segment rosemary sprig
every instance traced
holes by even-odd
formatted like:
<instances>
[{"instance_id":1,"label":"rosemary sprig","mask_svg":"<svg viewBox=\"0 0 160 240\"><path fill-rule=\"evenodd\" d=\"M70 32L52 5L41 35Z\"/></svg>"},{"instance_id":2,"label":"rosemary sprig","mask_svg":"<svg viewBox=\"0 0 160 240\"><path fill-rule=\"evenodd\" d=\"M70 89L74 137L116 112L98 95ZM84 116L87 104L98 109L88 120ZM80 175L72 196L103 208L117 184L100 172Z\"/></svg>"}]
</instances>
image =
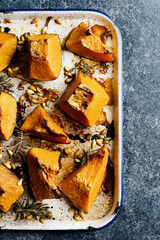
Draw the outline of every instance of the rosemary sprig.
<instances>
[{"instance_id":1,"label":"rosemary sprig","mask_svg":"<svg viewBox=\"0 0 160 240\"><path fill-rule=\"evenodd\" d=\"M11 80L8 76L4 75L0 75L0 92L3 91L10 93L14 91L12 89L14 86L15 85L11 83Z\"/></svg>"},{"instance_id":2,"label":"rosemary sprig","mask_svg":"<svg viewBox=\"0 0 160 240\"><path fill-rule=\"evenodd\" d=\"M95 152L97 152L97 150L92 150L90 146L89 148L86 152L84 149L84 155L81 161L81 166L85 163L87 163L88 164L90 159Z\"/></svg>"},{"instance_id":3,"label":"rosemary sprig","mask_svg":"<svg viewBox=\"0 0 160 240\"><path fill-rule=\"evenodd\" d=\"M21 203L18 201L15 203L12 209L12 212L16 214L16 216L15 220L22 220L27 219L27 216L31 216L33 220L48 219L53 219L53 216L51 211L49 211L49 206L46 204L41 203L43 202L34 202L34 201L30 203L28 198L27 200L25 200Z\"/></svg>"},{"instance_id":4,"label":"rosemary sprig","mask_svg":"<svg viewBox=\"0 0 160 240\"><path fill-rule=\"evenodd\" d=\"M94 73L95 67L99 65L99 63L92 60L86 59L81 57L80 60L80 61L77 66L77 70L78 72L82 72L84 75L88 75L92 76Z\"/></svg>"}]
</instances>

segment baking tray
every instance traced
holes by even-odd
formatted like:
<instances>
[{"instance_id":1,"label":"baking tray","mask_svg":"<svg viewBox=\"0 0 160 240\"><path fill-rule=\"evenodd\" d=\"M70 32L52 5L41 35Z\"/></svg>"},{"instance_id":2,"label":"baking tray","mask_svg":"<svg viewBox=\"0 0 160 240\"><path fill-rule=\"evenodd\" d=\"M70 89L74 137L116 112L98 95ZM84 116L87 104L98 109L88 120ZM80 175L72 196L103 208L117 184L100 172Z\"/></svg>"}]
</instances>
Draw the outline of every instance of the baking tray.
<instances>
[{"instance_id":1,"label":"baking tray","mask_svg":"<svg viewBox=\"0 0 160 240\"><path fill-rule=\"evenodd\" d=\"M96 23L107 27L111 31L112 37L110 44L110 46L113 50L116 60L110 71L106 77L113 77L113 89L114 103L113 107L107 108L106 110L109 121L114 120L115 137L111 145L112 158L114 167L114 194L111 208L107 214L98 219L94 215L94 210L90 217L86 217L85 221L75 221L73 218L72 213L68 213L69 204L65 199L63 200L56 199L42 201L52 207L53 214L55 217L55 221L46 220L43 224L37 221L29 221L23 220L14 221L12 216L8 214L2 220L0 217L0 229L20 229L24 230L28 229L33 230L76 230L95 229L99 229L106 226L114 220L118 216L122 203L123 194L122 179L122 100L122 42L120 33L118 29L107 14L98 11L90 10L51 10L47 11L29 10L20 10L16 11L4 11L0 13L1 27L9 27L11 33L15 33L18 37L25 32L30 32L33 34L40 34L40 31L44 25L47 17L53 17L53 20L49 24L47 33L54 33L58 34L62 43L64 39L74 27L78 26L79 23L83 21L89 26L91 26ZM58 89L63 92L66 88L66 84L64 84L64 75L62 70L60 75L57 80L43 83L45 87L49 87ZM72 67L74 55L66 51L63 55L63 64L62 69L65 65L69 65ZM12 95L19 101L20 92L16 90L20 81L17 79L13 78L14 85L14 92ZM38 21L38 26L30 24L31 20L36 18ZM60 19L62 24L61 25L55 24L54 19ZM5 18L11 19L13 23L4 23ZM27 114L31 112L31 108L28 108ZM101 203L95 200L96 204L100 205Z\"/></svg>"}]
</instances>

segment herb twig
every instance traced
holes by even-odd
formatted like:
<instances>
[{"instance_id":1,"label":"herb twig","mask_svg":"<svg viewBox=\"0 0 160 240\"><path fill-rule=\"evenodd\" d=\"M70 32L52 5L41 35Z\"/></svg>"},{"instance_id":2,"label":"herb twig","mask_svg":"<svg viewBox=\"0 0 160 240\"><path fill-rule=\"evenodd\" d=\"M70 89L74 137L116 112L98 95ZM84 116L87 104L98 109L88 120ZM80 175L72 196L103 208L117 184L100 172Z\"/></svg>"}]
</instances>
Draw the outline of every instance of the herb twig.
<instances>
[{"instance_id":1,"label":"herb twig","mask_svg":"<svg viewBox=\"0 0 160 240\"><path fill-rule=\"evenodd\" d=\"M11 80L8 76L4 75L0 75L0 92L3 91L10 93L14 91L11 89L15 86L11 83Z\"/></svg>"},{"instance_id":2,"label":"herb twig","mask_svg":"<svg viewBox=\"0 0 160 240\"><path fill-rule=\"evenodd\" d=\"M81 166L85 163L87 163L88 164L91 157L97 150L92 150L90 146L89 148L86 152L84 149L84 155L81 161Z\"/></svg>"},{"instance_id":3,"label":"herb twig","mask_svg":"<svg viewBox=\"0 0 160 240\"><path fill-rule=\"evenodd\" d=\"M53 219L53 215L52 214L50 210L49 212L49 206L40 202L34 202L34 201L30 203L29 200L30 199L25 200L21 203L18 201L15 203L12 209L12 212L16 214L16 216L15 220L21 219L19 220L27 219L27 216L31 216L34 220L46 219Z\"/></svg>"}]
</instances>

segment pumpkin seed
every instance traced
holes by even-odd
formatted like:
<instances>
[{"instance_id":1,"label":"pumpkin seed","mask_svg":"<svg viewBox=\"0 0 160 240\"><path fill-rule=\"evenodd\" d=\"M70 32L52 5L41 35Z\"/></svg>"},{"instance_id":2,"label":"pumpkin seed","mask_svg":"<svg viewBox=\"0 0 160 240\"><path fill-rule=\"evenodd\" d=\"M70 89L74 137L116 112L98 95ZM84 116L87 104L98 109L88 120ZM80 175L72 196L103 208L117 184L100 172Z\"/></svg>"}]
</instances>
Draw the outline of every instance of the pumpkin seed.
<instances>
[{"instance_id":1,"label":"pumpkin seed","mask_svg":"<svg viewBox=\"0 0 160 240\"><path fill-rule=\"evenodd\" d=\"M53 20L56 21L54 22L60 25L62 25L61 21L58 19Z\"/></svg>"},{"instance_id":2,"label":"pumpkin seed","mask_svg":"<svg viewBox=\"0 0 160 240\"><path fill-rule=\"evenodd\" d=\"M84 221L84 212L81 210L79 210L79 215Z\"/></svg>"},{"instance_id":3,"label":"pumpkin seed","mask_svg":"<svg viewBox=\"0 0 160 240\"><path fill-rule=\"evenodd\" d=\"M41 31L42 34L46 33L48 29L46 26L44 26Z\"/></svg>"},{"instance_id":4,"label":"pumpkin seed","mask_svg":"<svg viewBox=\"0 0 160 240\"><path fill-rule=\"evenodd\" d=\"M36 24L38 21L38 19L34 18L36 19L34 19L29 23L32 24Z\"/></svg>"},{"instance_id":5,"label":"pumpkin seed","mask_svg":"<svg viewBox=\"0 0 160 240\"><path fill-rule=\"evenodd\" d=\"M38 91L37 95L39 96L43 96L43 93L39 93Z\"/></svg>"},{"instance_id":6,"label":"pumpkin seed","mask_svg":"<svg viewBox=\"0 0 160 240\"><path fill-rule=\"evenodd\" d=\"M1 160L3 156L1 152L0 155L0 160Z\"/></svg>"},{"instance_id":7,"label":"pumpkin seed","mask_svg":"<svg viewBox=\"0 0 160 240\"><path fill-rule=\"evenodd\" d=\"M16 168L15 164L13 164L12 162L10 163L13 170L17 169Z\"/></svg>"},{"instance_id":8,"label":"pumpkin seed","mask_svg":"<svg viewBox=\"0 0 160 240\"><path fill-rule=\"evenodd\" d=\"M20 40L24 42L25 40L25 39L24 35L21 35L20 38Z\"/></svg>"},{"instance_id":9,"label":"pumpkin seed","mask_svg":"<svg viewBox=\"0 0 160 240\"><path fill-rule=\"evenodd\" d=\"M74 155L74 156L78 158L82 158L83 156L83 154L82 154L77 150Z\"/></svg>"},{"instance_id":10,"label":"pumpkin seed","mask_svg":"<svg viewBox=\"0 0 160 240\"><path fill-rule=\"evenodd\" d=\"M72 153L71 149L70 148L66 148L65 151L66 154L69 155Z\"/></svg>"},{"instance_id":11,"label":"pumpkin seed","mask_svg":"<svg viewBox=\"0 0 160 240\"><path fill-rule=\"evenodd\" d=\"M94 139L91 144L91 148L94 149L96 145L96 140Z\"/></svg>"},{"instance_id":12,"label":"pumpkin seed","mask_svg":"<svg viewBox=\"0 0 160 240\"><path fill-rule=\"evenodd\" d=\"M104 141L109 141L111 139L107 137L106 138L105 136Z\"/></svg>"},{"instance_id":13,"label":"pumpkin seed","mask_svg":"<svg viewBox=\"0 0 160 240\"><path fill-rule=\"evenodd\" d=\"M39 99L39 96L37 94L33 94L32 97L32 99L37 99L35 100Z\"/></svg>"},{"instance_id":14,"label":"pumpkin seed","mask_svg":"<svg viewBox=\"0 0 160 240\"><path fill-rule=\"evenodd\" d=\"M21 103L24 101L25 97L26 96L22 95L19 100L20 104Z\"/></svg>"},{"instance_id":15,"label":"pumpkin seed","mask_svg":"<svg viewBox=\"0 0 160 240\"><path fill-rule=\"evenodd\" d=\"M4 19L5 23L12 23L11 19L7 18Z\"/></svg>"},{"instance_id":16,"label":"pumpkin seed","mask_svg":"<svg viewBox=\"0 0 160 240\"><path fill-rule=\"evenodd\" d=\"M45 143L47 141L42 139L41 142L41 143Z\"/></svg>"},{"instance_id":17,"label":"pumpkin seed","mask_svg":"<svg viewBox=\"0 0 160 240\"><path fill-rule=\"evenodd\" d=\"M18 42L19 45L23 45L24 43L24 41L20 40Z\"/></svg>"},{"instance_id":18,"label":"pumpkin seed","mask_svg":"<svg viewBox=\"0 0 160 240\"><path fill-rule=\"evenodd\" d=\"M33 220L32 215L30 214L26 216L26 220Z\"/></svg>"},{"instance_id":19,"label":"pumpkin seed","mask_svg":"<svg viewBox=\"0 0 160 240\"><path fill-rule=\"evenodd\" d=\"M72 207L68 209L68 212L74 212L74 208Z\"/></svg>"},{"instance_id":20,"label":"pumpkin seed","mask_svg":"<svg viewBox=\"0 0 160 240\"><path fill-rule=\"evenodd\" d=\"M65 66L64 69L67 73L68 72L70 71L70 68L67 66Z\"/></svg>"},{"instance_id":21,"label":"pumpkin seed","mask_svg":"<svg viewBox=\"0 0 160 240\"><path fill-rule=\"evenodd\" d=\"M0 32L3 32L4 31L4 27L0 27Z\"/></svg>"},{"instance_id":22,"label":"pumpkin seed","mask_svg":"<svg viewBox=\"0 0 160 240\"><path fill-rule=\"evenodd\" d=\"M25 32L24 35L25 39L26 38L31 35L30 34L29 32Z\"/></svg>"},{"instance_id":23,"label":"pumpkin seed","mask_svg":"<svg viewBox=\"0 0 160 240\"><path fill-rule=\"evenodd\" d=\"M13 74L13 72L11 68L9 68L11 67L7 68L7 70L9 74Z\"/></svg>"},{"instance_id":24,"label":"pumpkin seed","mask_svg":"<svg viewBox=\"0 0 160 240\"><path fill-rule=\"evenodd\" d=\"M47 108L50 104L50 100L47 100L46 103Z\"/></svg>"},{"instance_id":25,"label":"pumpkin seed","mask_svg":"<svg viewBox=\"0 0 160 240\"><path fill-rule=\"evenodd\" d=\"M41 104L44 109L46 106L45 102L44 102Z\"/></svg>"},{"instance_id":26,"label":"pumpkin seed","mask_svg":"<svg viewBox=\"0 0 160 240\"><path fill-rule=\"evenodd\" d=\"M98 137L101 139L105 138L104 137L104 135L98 134Z\"/></svg>"},{"instance_id":27,"label":"pumpkin seed","mask_svg":"<svg viewBox=\"0 0 160 240\"><path fill-rule=\"evenodd\" d=\"M44 223L44 218L40 218L39 221L42 223Z\"/></svg>"},{"instance_id":28,"label":"pumpkin seed","mask_svg":"<svg viewBox=\"0 0 160 240\"><path fill-rule=\"evenodd\" d=\"M29 88L35 92L36 92L36 87L32 85L31 84Z\"/></svg>"},{"instance_id":29,"label":"pumpkin seed","mask_svg":"<svg viewBox=\"0 0 160 240\"><path fill-rule=\"evenodd\" d=\"M40 103L39 100L35 99L34 99L29 100L32 101L30 102L36 104Z\"/></svg>"},{"instance_id":30,"label":"pumpkin seed","mask_svg":"<svg viewBox=\"0 0 160 240\"><path fill-rule=\"evenodd\" d=\"M69 83L74 79L72 78L67 78L65 81L65 83Z\"/></svg>"},{"instance_id":31,"label":"pumpkin seed","mask_svg":"<svg viewBox=\"0 0 160 240\"><path fill-rule=\"evenodd\" d=\"M83 220L79 215L75 215L74 218L76 221L83 221Z\"/></svg>"},{"instance_id":32,"label":"pumpkin seed","mask_svg":"<svg viewBox=\"0 0 160 240\"><path fill-rule=\"evenodd\" d=\"M31 95L35 93L33 90L29 89L27 90L27 94Z\"/></svg>"},{"instance_id":33,"label":"pumpkin seed","mask_svg":"<svg viewBox=\"0 0 160 240\"><path fill-rule=\"evenodd\" d=\"M23 182L22 177L18 182L18 184L17 182L18 186L21 186L22 184L22 180Z\"/></svg>"},{"instance_id":34,"label":"pumpkin seed","mask_svg":"<svg viewBox=\"0 0 160 240\"><path fill-rule=\"evenodd\" d=\"M80 159L76 158L74 160L76 163L80 163L82 161Z\"/></svg>"},{"instance_id":35,"label":"pumpkin seed","mask_svg":"<svg viewBox=\"0 0 160 240\"><path fill-rule=\"evenodd\" d=\"M96 143L98 146L102 146L102 142L98 139L97 138Z\"/></svg>"},{"instance_id":36,"label":"pumpkin seed","mask_svg":"<svg viewBox=\"0 0 160 240\"><path fill-rule=\"evenodd\" d=\"M19 66L17 66L12 69L14 73L15 72L19 71L19 68L20 70Z\"/></svg>"},{"instance_id":37,"label":"pumpkin seed","mask_svg":"<svg viewBox=\"0 0 160 240\"><path fill-rule=\"evenodd\" d=\"M36 87L37 92L41 93L41 91L40 87Z\"/></svg>"},{"instance_id":38,"label":"pumpkin seed","mask_svg":"<svg viewBox=\"0 0 160 240\"><path fill-rule=\"evenodd\" d=\"M10 162L11 161L7 161L3 163L8 169L11 169L12 168Z\"/></svg>"},{"instance_id":39,"label":"pumpkin seed","mask_svg":"<svg viewBox=\"0 0 160 240\"><path fill-rule=\"evenodd\" d=\"M104 129L100 132L100 134L105 135L107 131L108 130Z\"/></svg>"},{"instance_id":40,"label":"pumpkin seed","mask_svg":"<svg viewBox=\"0 0 160 240\"><path fill-rule=\"evenodd\" d=\"M65 75L69 77L72 77L73 76L71 72L64 72Z\"/></svg>"},{"instance_id":41,"label":"pumpkin seed","mask_svg":"<svg viewBox=\"0 0 160 240\"><path fill-rule=\"evenodd\" d=\"M54 98L50 99L52 102L55 102L56 100L57 99Z\"/></svg>"},{"instance_id":42,"label":"pumpkin seed","mask_svg":"<svg viewBox=\"0 0 160 240\"><path fill-rule=\"evenodd\" d=\"M9 149L7 151L10 156L14 155L13 154L13 151Z\"/></svg>"}]
</instances>

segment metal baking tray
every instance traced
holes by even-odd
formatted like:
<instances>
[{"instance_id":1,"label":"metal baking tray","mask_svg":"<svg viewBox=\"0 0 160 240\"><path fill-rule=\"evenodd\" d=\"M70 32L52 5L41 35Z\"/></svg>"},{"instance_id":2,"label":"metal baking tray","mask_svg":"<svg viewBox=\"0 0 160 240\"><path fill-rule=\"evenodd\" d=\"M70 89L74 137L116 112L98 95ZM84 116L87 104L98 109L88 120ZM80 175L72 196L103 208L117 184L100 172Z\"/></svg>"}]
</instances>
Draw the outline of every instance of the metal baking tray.
<instances>
[{"instance_id":1,"label":"metal baking tray","mask_svg":"<svg viewBox=\"0 0 160 240\"><path fill-rule=\"evenodd\" d=\"M61 43L62 43L71 30L82 22L86 23L89 27L96 23L107 27L111 33L112 37L109 43L110 46L113 50L116 60L110 67L110 70L106 73L105 77L113 78L113 89L114 105L105 108L107 115L107 120L110 121L114 120L115 137L108 147L110 148L114 167L114 191L113 198L105 197L107 203L101 201L101 197L97 197L88 215L85 215L85 221L75 221L73 218L73 213L68 212L70 205L65 198L61 199L46 200L42 201L50 206L55 218L55 221L46 220L43 224L37 221L30 221L22 220L14 221L14 217L9 213L0 219L0 229L19 229L26 230L24 229L37 230L76 230L99 229L108 225L118 216L122 203L123 194L122 179L123 174L122 171L123 167L122 166L122 42L120 33L118 29L107 14L98 11L90 10L52 10L48 11L28 10L22 10L18 11L4 11L0 13L0 25L5 28L9 28L11 33L15 33L18 37L25 32L30 32L33 34L40 34L41 30L49 16L53 18L49 23L47 33L55 33L59 35ZM43 82L44 87L49 88L58 89L62 92L65 90L66 86L64 82L64 73L62 69L60 75L55 81ZM62 68L67 65L73 68L73 62L77 60L77 57L72 53L64 50L63 55L63 59ZM22 92L17 90L20 80L13 77L11 81L14 83L14 91L12 95L18 100ZM32 111L34 107L27 107L26 115ZM29 23L34 19L38 19L38 25ZM47 108L46 111L51 114L54 106ZM12 23L8 23L4 22L4 18L11 19ZM54 19L60 19L61 25L55 23ZM104 208L109 205L110 206L108 211ZM99 131L96 126L93 131ZM73 143L73 148L75 148L76 143ZM85 142L83 146L85 149ZM99 214L101 208L101 214Z\"/></svg>"}]
</instances>

